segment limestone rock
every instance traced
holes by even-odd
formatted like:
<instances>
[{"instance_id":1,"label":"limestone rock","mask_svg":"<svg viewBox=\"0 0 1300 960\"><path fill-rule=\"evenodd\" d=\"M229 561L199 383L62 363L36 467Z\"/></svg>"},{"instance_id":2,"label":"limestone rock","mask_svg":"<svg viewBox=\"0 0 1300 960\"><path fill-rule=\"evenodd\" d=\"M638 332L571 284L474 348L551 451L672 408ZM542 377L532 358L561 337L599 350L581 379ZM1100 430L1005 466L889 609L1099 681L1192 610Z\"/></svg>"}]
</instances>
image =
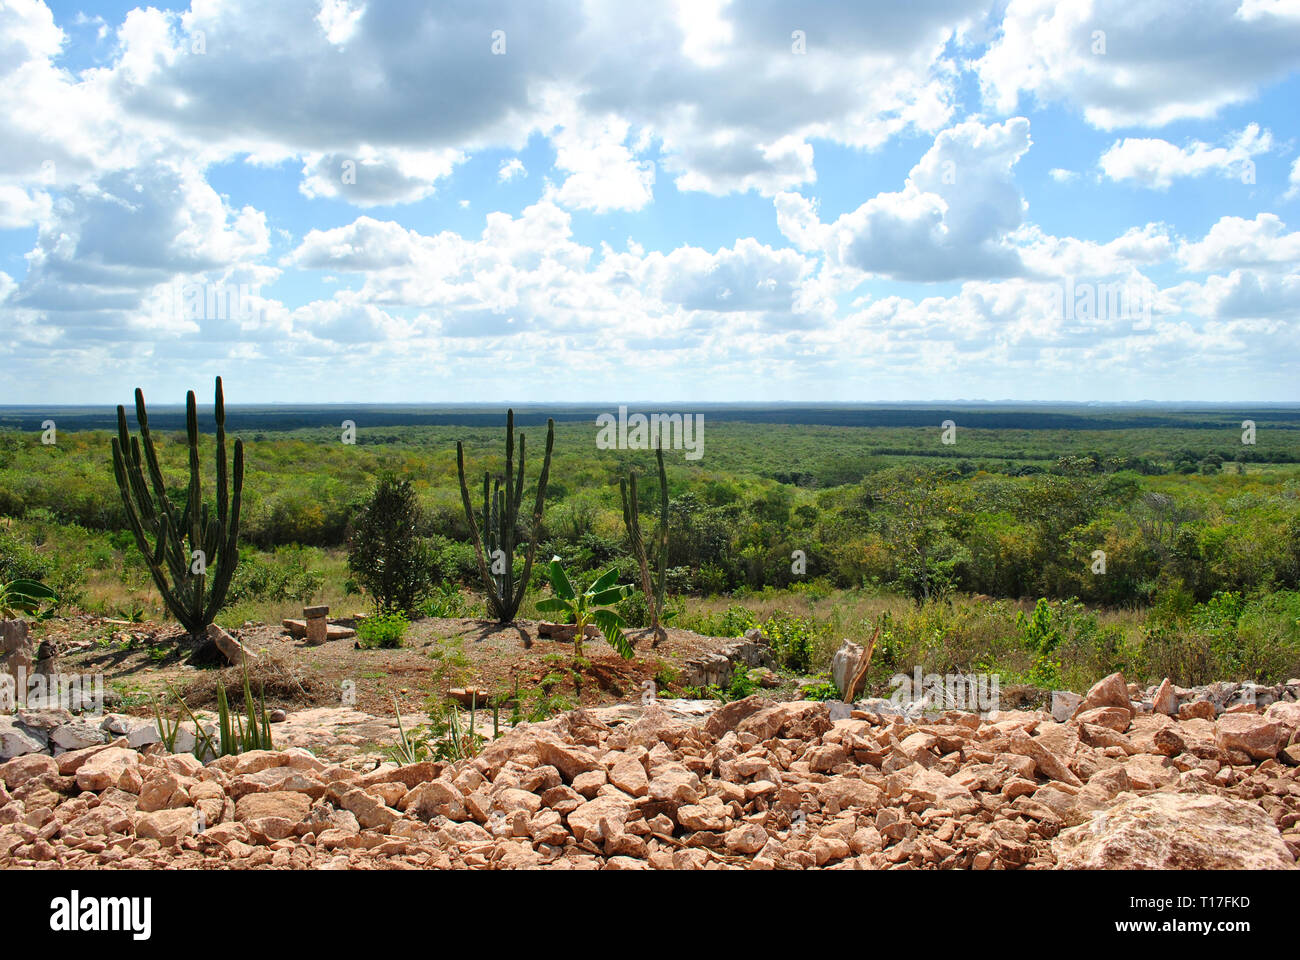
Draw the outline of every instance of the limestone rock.
<instances>
[{"instance_id":1,"label":"limestone rock","mask_svg":"<svg viewBox=\"0 0 1300 960\"><path fill-rule=\"evenodd\" d=\"M1065 869L1193 869L1292 869L1296 862L1270 817L1256 804L1222 797L1168 793L1158 793L1130 800L1097 815L1091 823L1063 831L1057 839L1058 866Z\"/></svg>"}]
</instances>

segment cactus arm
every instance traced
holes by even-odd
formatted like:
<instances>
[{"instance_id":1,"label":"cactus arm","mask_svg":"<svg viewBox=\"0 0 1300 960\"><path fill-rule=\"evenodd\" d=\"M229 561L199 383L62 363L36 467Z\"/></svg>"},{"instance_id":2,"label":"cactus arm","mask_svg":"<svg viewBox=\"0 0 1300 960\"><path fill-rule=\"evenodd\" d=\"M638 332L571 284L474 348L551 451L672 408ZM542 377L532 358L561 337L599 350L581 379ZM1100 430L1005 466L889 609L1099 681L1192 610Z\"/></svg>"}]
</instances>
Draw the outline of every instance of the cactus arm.
<instances>
[{"instance_id":1,"label":"cactus arm","mask_svg":"<svg viewBox=\"0 0 1300 960\"><path fill-rule=\"evenodd\" d=\"M224 524L228 518L228 505L226 444L224 396L221 377L216 378L214 413L216 424L216 476L217 518Z\"/></svg>"},{"instance_id":2,"label":"cactus arm","mask_svg":"<svg viewBox=\"0 0 1300 960\"><path fill-rule=\"evenodd\" d=\"M663 455L662 442L657 447L656 452L660 489L660 516L659 527L656 533L656 541L655 550L658 568L655 589L656 619L663 609L666 583L666 568L668 552L669 522L669 504L668 487Z\"/></svg>"},{"instance_id":3,"label":"cactus arm","mask_svg":"<svg viewBox=\"0 0 1300 960\"><path fill-rule=\"evenodd\" d=\"M157 457L155 448L148 424L147 412L142 390L138 387L135 392L135 402L137 422L140 429L140 445L143 449L150 479L159 504L160 512L176 522L176 513L166 493L166 486Z\"/></svg>"},{"instance_id":4,"label":"cactus arm","mask_svg":"<svg viewBox=\"0 0 1300 960\"><path fill-rule=\"evenodd\" d=\"M542 470L538 481L538 485L524 566L516 593L511 599L510 617L513 618L522 602L523 596L528 584L534 559L537 536L540 529L544 510L545 495L548 483L554 442L554 418L548 418L547 433Z\"/></svg>"},{"instance_id":5,"label":"cactus arm","mask_svg":"<svg viewBox=\"0 0 1300 960\"><path fill-rule=\"evenodd\" d=\"M457 440L457 461L459 485L461 491L463 508L469 525L481 579L489 593L489 605L491 596L491 578L489 569L485 561L484 546L474 514L466 481L463 442ZM487 509L486 494L487 486L485 477L485 501L484 505L485 521Z\"/></svg>"}]
</instances>

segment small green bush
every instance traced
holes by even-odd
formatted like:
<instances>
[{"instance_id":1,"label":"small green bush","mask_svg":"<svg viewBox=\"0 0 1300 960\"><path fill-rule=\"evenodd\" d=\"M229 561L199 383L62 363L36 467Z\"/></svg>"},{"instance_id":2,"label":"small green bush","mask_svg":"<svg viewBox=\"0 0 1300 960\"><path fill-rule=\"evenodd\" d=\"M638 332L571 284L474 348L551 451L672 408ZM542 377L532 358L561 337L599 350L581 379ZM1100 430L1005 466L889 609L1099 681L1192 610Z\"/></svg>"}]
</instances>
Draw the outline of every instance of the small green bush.
<instances>
[{"instance_id":1,"label":"small green bush","mask_svg":"<svg viewBox=\"0 0 1300 960\"><path fill-rule=\"evenodd\" d=\"M399 612L372 616L358 622L356 630L359 644L363 649L390 648L400 647L409 624L405 615Z\"/></svg>"}]
</instances>

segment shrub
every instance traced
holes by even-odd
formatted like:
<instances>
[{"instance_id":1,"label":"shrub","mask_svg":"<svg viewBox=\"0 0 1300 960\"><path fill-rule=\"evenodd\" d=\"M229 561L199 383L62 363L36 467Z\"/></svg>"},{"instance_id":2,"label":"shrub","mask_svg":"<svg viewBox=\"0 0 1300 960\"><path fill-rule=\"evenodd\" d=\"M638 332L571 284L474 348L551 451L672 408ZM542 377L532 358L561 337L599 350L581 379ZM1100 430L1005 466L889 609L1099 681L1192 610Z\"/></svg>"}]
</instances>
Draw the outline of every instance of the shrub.
<instances>
[{"instance_id":1,"label":"shrub","mask_svg":"<svg viewBox=\"0 0 1300 960\"><path fill-rule=\"evenodd\" d=\"M386 473L380 478L353 525L349 545L348 566L353 578L372 595L378 613L414 611L430 589L433 561L428 546L417 534L420 516L411 482Z\"/></svg>"},{"instance_id":2,"label":"shrub","mask_svg":"<svg viewBox=\"0 0 1300 960\"><path fill-rule=\"evenodd\" d=\"M395 612L366 618L358 622L356 629L359 644L363 649L394 648L400 647L409 623L405 615L399 612Z\"/></svg>"},{"instance_id":3,"label":"shrub","mask_svg":"<svg viewBox=\"0 0 1300 960\"><path fill-rule=\"evenodd\" d=\"M470 602L454 583L443 583L436 588L433 593L425 602L421 610L422 615L427 617L450 618L455 618L467 616L471 606Z\"/></svg>"},{"instance_id":4,"label":"shrub","mask_svg":"<svg viewBox=\"0 0 1300 960\"><path fill-rule=\"evenodd\" d=\"M762 632L769 641L774 655L781 664L790 669L802 673L806 672L811 668L816 640L825 628L817 624L810 618L786 616L776 612L763 623Z\"/></svg>"}]
</instances>

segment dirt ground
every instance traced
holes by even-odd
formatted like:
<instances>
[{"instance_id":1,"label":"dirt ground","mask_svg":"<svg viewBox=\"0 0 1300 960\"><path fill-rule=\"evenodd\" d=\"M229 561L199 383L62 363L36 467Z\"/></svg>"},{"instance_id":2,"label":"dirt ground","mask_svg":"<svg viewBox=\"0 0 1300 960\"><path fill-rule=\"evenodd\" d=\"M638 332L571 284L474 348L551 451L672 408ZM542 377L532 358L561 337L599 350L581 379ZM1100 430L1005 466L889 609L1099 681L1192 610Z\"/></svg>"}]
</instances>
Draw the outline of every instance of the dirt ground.
<instances>
[{"instance_id":1,"label":"dirt ground","mask_svg":"<svg viewBox=\"0 0 1300 960\"><path fill-rule=\"evenodd\" d=\"M359 649L354 639L334 640L313 648L278 625L250 624L232 632L260 658L250 673L254 692L264 688L267 708L297 709L341 704L346 681L354 684L357 710L391 716L395 699L404 715L418 714L453 687L480 686L506 701L520 699L527 706L548 694L590 707L639 697L646 681L653 681L660 696L680 693L679 668L687 659L719 649L730 641L672 629L656 649L647 630L628 631L636 652L632 661L624 661L602 640L588 639L583 646L583 661L575 671L573 644L539 637L535 620L503 627L487 620L434 618L413 621L399 649ZM144 715L151 713L152 697L178 692L192 709L209 708L215 703L216 683L223 681L232 692L242 685L241 671L198 668L183 662L189 651L175 625L127 622L86 615L43 623L38 642L51 641L58 649L58 668L62 673L103 674L108 709Z\"/></svg>"}]
</instances>

